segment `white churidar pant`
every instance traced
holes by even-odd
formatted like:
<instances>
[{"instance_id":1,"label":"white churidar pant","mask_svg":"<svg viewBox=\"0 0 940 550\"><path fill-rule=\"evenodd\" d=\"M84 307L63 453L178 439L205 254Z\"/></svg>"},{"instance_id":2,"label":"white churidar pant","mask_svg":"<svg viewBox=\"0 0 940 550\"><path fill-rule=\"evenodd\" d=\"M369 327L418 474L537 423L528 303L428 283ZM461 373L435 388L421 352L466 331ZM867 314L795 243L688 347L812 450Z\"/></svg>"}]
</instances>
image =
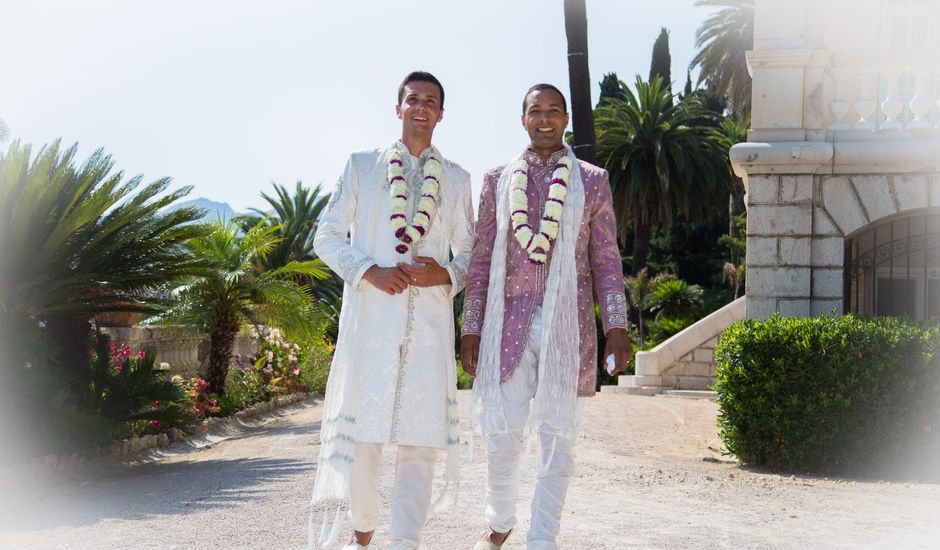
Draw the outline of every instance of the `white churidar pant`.
<instances>
[{"instance_id":1,"label":"white churidar pant","mask_svg":"<svg viewBox=\"0 0 940 550\"><path fill-rule=\"evenodd\" d=\"M537 307L529 333L527 344L519 364L508 381L501 384L500 391L507 430L487 429L493 422L481 415L481 421L486 447L487 473L487 488L485 518L492 531L506 533L516 525L517 519L515 514L520 486L520 459L525 447L526 426L529 418L530 406L538 385L538 360L542 326L541 307ZM574 474L574 440L561 437L547 425L538 427L539 449L536 467L536 486L531 506L531 518L527 540L528 550L554 550L569 481ZM584 398L579 398L577 410L579 422Z\"/></svg>"},{"instance_id":2,"label":"white churidar pant","mask_svg":"<svg viewBox=\"0 0 940 550\"><path fill-rule=\"evenodd\" d=\"M431 496L432 482L438 448L398 445L396 474L390 510L389 535L389 550L412 550L418 548L420 541L420 532L426 522ZM350 478L350 508L352 529L362 532L374 531L378 527L380 502L379 487L383 445L372 443L356 443L354 447L355 457Z\"/></svg>"}]
</instances>

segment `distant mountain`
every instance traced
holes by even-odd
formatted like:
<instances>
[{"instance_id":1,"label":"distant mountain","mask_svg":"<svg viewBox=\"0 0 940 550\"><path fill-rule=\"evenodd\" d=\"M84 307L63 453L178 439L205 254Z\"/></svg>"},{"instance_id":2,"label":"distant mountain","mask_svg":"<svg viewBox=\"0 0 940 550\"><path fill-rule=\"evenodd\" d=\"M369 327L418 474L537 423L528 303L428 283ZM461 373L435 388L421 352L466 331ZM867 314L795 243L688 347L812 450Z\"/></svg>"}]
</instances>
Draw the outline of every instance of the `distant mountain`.
<instances>
[{"instance_id":1,"label":"distant mountain","mask_svg":"<svg viewBox=\"0 0 940 550\"><path fill-rule=\"evenodd\" d=\"M193 206L208 210L203 219L205 221L213 221L220 218L225 221L231 220L234 216L239 214L227 203L214 201L204 198L197 198L191 200L175 203L167 208L171 211L184 207L189 207Z\"/></svg>"}]
</instances>

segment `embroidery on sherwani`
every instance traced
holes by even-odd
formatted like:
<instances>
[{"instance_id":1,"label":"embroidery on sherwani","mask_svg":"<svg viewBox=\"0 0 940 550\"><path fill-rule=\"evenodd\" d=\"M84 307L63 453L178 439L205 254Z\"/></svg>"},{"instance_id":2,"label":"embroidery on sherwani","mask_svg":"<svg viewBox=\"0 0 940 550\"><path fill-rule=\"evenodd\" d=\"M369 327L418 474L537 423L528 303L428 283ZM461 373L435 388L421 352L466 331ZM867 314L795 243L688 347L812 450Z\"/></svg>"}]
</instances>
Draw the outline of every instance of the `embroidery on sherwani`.
<instances>
[{"instance_id":1,"label":"embroidery on sherwani","mask_svg":"<svg viewBox=\"0 0 940 550\"><path fill-rule=\"evenodd\" d=\"M539 264L545 264L552 244L557 237L565 201L572 164L570 158L566 156L560 158L553 171L547 199L544 205L543 215L537 233L529 223L527 187L528 187L528 164L524 158L520 158L512 164L509 186L509 204L511 211L511 220L514 236L519 245L527 251L530 261Z\"/></svg>"},{"instance_id":2,"label":"embroidery on sherwani","mask_svg":"<svg viewBox=\"0 0 940 550\"><path fill-rule=\"evenodd\" d=\"M606 310L609 314L608 319L609 328L620 327L627 328L626 315L626 300L624 294L613 292L609 292L606 296Z\"/></svg>"},{"instance_id":3,"label":"embroidery on sherwani","mask_svg":"<svg viewBox=\"0 0 940 550\"><path fill-rule=\"evenodd\" d=\"M327 204L326 208L326 212L330 212L334 208L338 202L342 194L343 188L343 179L341 175L335 184L335 188L330 197Z\"/></svg>"},{"instance_id":4,"label":"embroidery on sherwani","mask_svg":"<svg viewBox=\"0 0 940 550\"><path fill-rule=\"evenodd\" d=\"M391 205L390 221L395 236L400 242L394 249L401 254L408 253L410 246L422 239L428 231L440 200L440 182L443 172L441 163L432 153L425 162L423 170L423 181L415 211L410 222L406 216L409 193L409 187L404 177L402 155L396 147L388 150L387 161L388 165L387 172Z\"/></svg>"}]
</instances>

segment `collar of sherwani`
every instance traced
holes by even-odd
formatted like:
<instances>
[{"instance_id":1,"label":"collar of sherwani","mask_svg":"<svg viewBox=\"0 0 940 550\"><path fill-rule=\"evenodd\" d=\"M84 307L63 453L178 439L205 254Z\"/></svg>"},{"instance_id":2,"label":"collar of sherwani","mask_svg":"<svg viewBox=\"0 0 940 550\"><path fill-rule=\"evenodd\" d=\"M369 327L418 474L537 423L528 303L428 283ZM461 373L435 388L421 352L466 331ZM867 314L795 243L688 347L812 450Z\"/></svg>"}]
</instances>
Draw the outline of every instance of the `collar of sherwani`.
<instances>
[{"instance_id":1,"label":"collar of sherwani","mask_svg":"<svg viewBox=\"0 0 940 550\"><path fill-rule=\"evenodd\" d=\"M553 166L557 164L559 160L566 154L567 149L563 146L559 149L551 154L547 162L543 161L540 155L530 147L527 147L524 152L523 157L529 166L544 167Z\"/></svg>"},{"instance_id":2,"label":"collar of sherwani","mask_svg":"<svg viewBox=\"0 0 940 550\"><path fill-rule=\"evenodd\" d=\"M429 156L433 155L443 163L442 157L439 152L433 144L422 150L418 157L413 156L406 145L399 140L397 140L393 143L392 147L398 150L401 154L402 162L403 160L405 170L412 170L418 167L415 161L425 161Z\"/></svg>"}]
</instances>

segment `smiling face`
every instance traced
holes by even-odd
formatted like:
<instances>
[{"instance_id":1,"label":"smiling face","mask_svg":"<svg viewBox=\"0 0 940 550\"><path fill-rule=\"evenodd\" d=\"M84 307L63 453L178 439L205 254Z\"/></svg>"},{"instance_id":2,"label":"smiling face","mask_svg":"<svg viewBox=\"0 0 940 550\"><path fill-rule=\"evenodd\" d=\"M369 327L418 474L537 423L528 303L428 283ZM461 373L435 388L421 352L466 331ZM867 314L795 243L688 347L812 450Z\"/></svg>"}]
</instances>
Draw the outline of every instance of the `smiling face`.
<instances>
[{"instance_id":1,"label":"smiling face","mask_svg":"<svg viewBox=\"0 0 940 550\"><path fill-rule=\"evenodd\" d=\"M549 89L531 91L525 98L525 110L521 120L523 125L530 137L532 148L542 156L546 156L563 147L564 131L569 121L562 96L556 91Z\"/></svg>"},{"instance_id":2,"label":"smiling face","mask_svg":"<svg viewBox=\"0 0 940 550\"><path fill-rule=\"evenodd\" d=\"M404 85L401 101L396 107L397 118L402 119L403 137L423 138L429 140L437 123L442 119L443 113L441 91L438 86L430 82L415 80Z\"/></svg>"}]
</instances>

